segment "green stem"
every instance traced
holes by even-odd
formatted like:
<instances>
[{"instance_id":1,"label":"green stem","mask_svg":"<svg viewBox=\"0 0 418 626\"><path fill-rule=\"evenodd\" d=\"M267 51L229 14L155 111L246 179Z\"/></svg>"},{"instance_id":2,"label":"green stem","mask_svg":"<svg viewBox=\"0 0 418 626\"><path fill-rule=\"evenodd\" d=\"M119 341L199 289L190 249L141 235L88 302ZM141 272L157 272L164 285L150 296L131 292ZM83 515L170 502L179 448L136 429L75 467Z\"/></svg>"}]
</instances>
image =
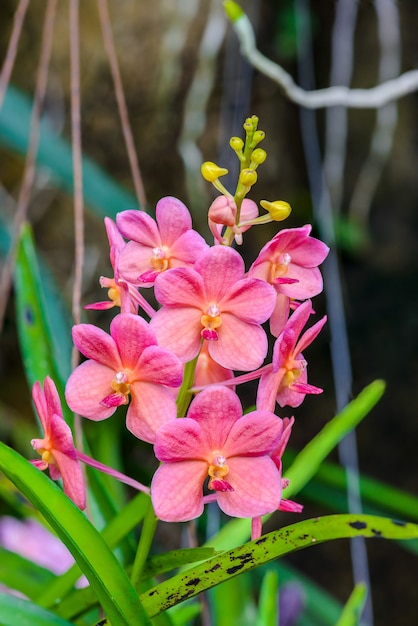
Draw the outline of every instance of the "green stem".
<instances>
[{"instance_id":1,"label":"green stem","mask_svg":"<svg viewBox=\"0 0 418 626\"><path fill-rule=\"evenodd\" d=\"M155 515L151 500L150 498L149 502L148 509L145 515L140 538L131 574L131 582L134 588L139 592L143 569L151 547L157 525L158 519Z\"/></svg>"},{"instance_id":2,"label":"green stem","mask_svg":"<svg viewBox=\"0 0 418 626\"><path fill-rule=\"evenodd\" d=\"M184 417L186 413L192 398L192 394L190 391L191 387L193 387L195 370L199 354L193 360L189 362L185 365L182 385L179 391L176 402L177 404L177 417Z\"/></svg>"}]
</instances>

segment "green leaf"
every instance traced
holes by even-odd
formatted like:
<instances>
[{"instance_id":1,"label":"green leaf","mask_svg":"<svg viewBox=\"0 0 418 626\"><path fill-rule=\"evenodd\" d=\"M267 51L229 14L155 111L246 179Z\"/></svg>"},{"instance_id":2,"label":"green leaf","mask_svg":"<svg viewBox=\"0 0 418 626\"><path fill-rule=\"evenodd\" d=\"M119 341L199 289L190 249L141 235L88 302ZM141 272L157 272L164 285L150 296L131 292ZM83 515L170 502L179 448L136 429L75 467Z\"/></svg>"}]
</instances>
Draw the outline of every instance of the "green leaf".
<instances>
[{"instance_id":1,"label":"green leaf","mask_svg":"<svg viewBox=\"0 0 418 626\"><path fill-rule=\"evenodd\" d=\"M51 340L51 335L46 313L39 268L33 241L31 227L26 223L22 229L18 245L15 272L15 280L17 321L21 351L25 370L30 388L36 380L43 381L48 374L57 381L58 376L55 364L59 359L54 360L54 344Z\"/></svg>"},{"instance_id":2,"label":"green leaf","mask_svg":"<svg viewBox=\"0 0 418 626\"><path fill-rule=\"evenodd\" d=\"M118 184L105 172L90 159L84 156L82 161L83 175L83 190L85 203L101 218L107 216L114 218L117 212L129 208L138 208L138 202L134 196ZM21 154L27 153L29 139L32 104L30 99L24 93L9 85L0 114L0 143ZM43 119L40 125L40 138L37 159L37 164L49 169L59 185L72 194L73 190L73 176L72 153L70 144L55 133L47 119Z\"/></svg>"},{"instance_id":3,"label":"green leaf","mask_svg":"<svg viewBox=\"0 0 418 626\"><path fill-rule=\"evenodd\" d=\"M216 549L205 547L200 548L190 548L170 551L164 554L151 556L146 562L143 570L142 577L143 580L159 575L188 564L205 560L216 555Z\"/></svg>"},{"instance_id":4,"label":"green leaf","mask_svg":"<svg viewBox=\"0 0 418 626\"><path fill-rule=\"evenodd\" d=\"M300 549L334 539L357 537L396 539L400 540L418 538L418 525L367 515L344 514L327 516L303 521L273 532L212 558L197 566L162 583L140 596L142 603L151 617L178 603L218 584L268 562Z\"/></svg>"},{"instance_id":5,"label":"green leaf","mask_svg":"<svg viewBox=\"0 0 418 626\"><path fill-rule=\"evenodd\" d=\"M290 468L286 469L285 476L291 481L285 492L287 498L299 492L317 472L322 462L326 457L344 437L348 433L354 429L376 404L384 393L385 383L380 380L376 380L368 386L320 431L305 447L297 456Z\"/></svg>"},{"instance_id":6,"label":"green leaf","mask_svg":"<svg viewBox=\"0 0 418 626\"><path fill-rule=\"evenodd\" d=\"M32 600L36 599L42 593L43 589L47 586L54 580L55 576L52 572L34 563L15 553L0 547L0 582L9 588L20 592Z\"/></svg>"},{"instance_id":7,"label":"green leaf","mask_svg":"<svg viewBox=\"0 0 418 626\"><path fill-rule=\"evenodd\" d=\"M367 595L367 586L363 583L358 583L351 594L336 625L337 626L357 626L359 622L365 603Z\"/></svg>"},{"instance_id":8,"label":"green leaf","mask_svg":"<svg viewBox=\"0 0 418 626\"><path fill-rule=\"evenodd\" d=\"M52 613L42 608L30 601L0 592L0 608L1 626L71 626L71 623L66 621Z\"/></svg>"},{"instance_id":9,"label":"green leaf","mask_svg":"<svg viewBox=\"0 0 418 626\"><path fill-rule=\"evenodd\" d=\"M130 626L151 624L126 574L100 534L92 525L84 515L67 497L55 483L7 446L0 442L0 468L42 514L61 540L65 544L88 579L98 600L112 623L119 626Z\"/></svg>"},{"instance_id":10,"label":"green leaf","mask_svg":"<svg viewBox=\"0 0 418 626\"><path fill-rule=\"evenodd\" d=\"M279 623L278 607L279 589L279 580L277 571L273 570L270 570L265 573L260 591L259 608L256 626L277 626Z\"/></svg>"}]
</instances>

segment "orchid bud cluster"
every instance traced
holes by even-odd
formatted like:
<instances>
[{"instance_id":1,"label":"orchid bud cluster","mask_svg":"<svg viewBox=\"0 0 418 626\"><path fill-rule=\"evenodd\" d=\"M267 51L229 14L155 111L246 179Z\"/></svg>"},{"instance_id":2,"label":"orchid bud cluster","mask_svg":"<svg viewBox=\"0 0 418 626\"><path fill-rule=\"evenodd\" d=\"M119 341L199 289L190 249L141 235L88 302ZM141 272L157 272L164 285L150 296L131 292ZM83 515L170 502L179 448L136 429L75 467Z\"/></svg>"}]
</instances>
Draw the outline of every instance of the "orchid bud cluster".
<instances>
[{"instance_id":1,"label":"orchid bud cluster","mask_svg":"<svg viewBox=\"0 0 418 626\"><path fill-rule=\"evenodd\" d=\"M49 465L52 478L62 477L65 491L82 509L85 503L83 477L77 466L80 459L150 494L157 518L166 521L188 521L201 515L206 503L215 501L228 516L252 518L253 537L261 535L261 517L278 509L299 512L303 507L281 496L288 483L282 476L282 458L295 418L277 416L277 407L298 407L307 395L323 391L307 382L307 362L303 354L326 322L325 316L303 331L314 313L310 299L321 292L323 287L319 267L329 252L325 244L311 236L311 226L283 229L265 244L248 270L233 243L240 244L244 234L254 225L286 219L291 209L286 201L260 201L267 213L261 216L255 202L246 197L257 180L257 168L266 160L266 152L258 146L264 137L255 115L244 122L245 141L235 136L229 141L241 164L235 192L231 194L219 180L228 170L209 162L202 164L202 174L220 193L208 210L208 224L214 240L209 244L193 229L191 216L185 204L173 197L164 197L156 204L155 219L141 210L126 210L118 214L115 221L105 218L113 276L100 278L101 285L108 289L108 300L87 306L91 309L121 308L110 323L109 333L91 324L79 324L73 327L73 342L87 359L71 373L64 393L70 410L95 422L109 418L121 405L127 405L126 426L134 436L152 445L160 463L149 488L104 466L75 449L68 426L64 422L56 388L50 378L34 387L34 398L45 432L45 438L32 441L43 460L33 462L42 469ZM254 409L246 413L236 390L249 380L259 380ZM267 321L274 344L271 362L265 363L270 339L263 325ZM154 309L145 294L152 293L159 308Z\"/></svg>"}]
</instances>

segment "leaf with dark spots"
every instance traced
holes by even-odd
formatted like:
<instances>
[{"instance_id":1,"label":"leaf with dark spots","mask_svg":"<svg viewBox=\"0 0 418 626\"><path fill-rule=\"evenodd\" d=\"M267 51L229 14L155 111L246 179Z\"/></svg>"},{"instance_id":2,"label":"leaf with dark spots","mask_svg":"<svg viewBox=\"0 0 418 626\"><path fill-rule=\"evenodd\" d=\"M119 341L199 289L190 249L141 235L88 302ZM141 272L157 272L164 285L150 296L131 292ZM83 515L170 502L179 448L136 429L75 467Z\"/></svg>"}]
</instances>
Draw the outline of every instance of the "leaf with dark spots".
<instances>
[{"instance_id":1,"label":"leaf with dark spots","mask_svg":"<svg viewBox=\"0 0 418 626\"><path fill-rule=\"evenodd\" d=\"M358 521L350 522L349 521L349 526L357 530L365 530L363 529L367 528L367 523L357 520Z\"/></svg>"},{"instance_id":2,"label":"leaf with dark spots","mask_svg":"<svg viewBox=\"0 0 418 626\"><path fill-rule=\"evenodd\" d=\"M155 616L181 601L226 581L231 577L238 575L300 549L335 539L356 537L360 533L367 538L406 539L418 539L418 524L410 523L406 524L382 517L359 514L343 514L341 515L331 515L299 522L277 531L269 533L260 538L219 554L192 568L161 583L155 588L141 594L140 599L151 618ZM152 595L156 589L159 593L158 597Z\"/></svg>"},{"instance_id":3,"label":"leaf with dark spots","mask_svg":"<svg viewBox=\"0 0 418 626\"><path fill-rule=\"evenodd\" d=\"M390 521L397 526L403 527L406 526L406 522L401 521L393 519Z\"/></svg>"}]
</instances>

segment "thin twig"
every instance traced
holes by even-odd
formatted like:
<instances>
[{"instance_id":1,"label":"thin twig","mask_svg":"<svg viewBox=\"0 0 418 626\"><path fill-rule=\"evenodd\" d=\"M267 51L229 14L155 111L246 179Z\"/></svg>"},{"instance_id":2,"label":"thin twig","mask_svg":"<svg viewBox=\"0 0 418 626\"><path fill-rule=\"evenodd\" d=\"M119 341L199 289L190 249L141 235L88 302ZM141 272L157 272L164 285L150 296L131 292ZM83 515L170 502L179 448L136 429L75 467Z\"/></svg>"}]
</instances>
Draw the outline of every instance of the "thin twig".
<instances>
[{"instance_id":1,"label":"thin twig","mask_svg":"<svg viewBox=\"0 0 418 626\"><path fill-rule=\"evenodd\" d=\"M74 280L72 298L72 310L74 322L78 324L81 320L82 271L84 259L84 226L83 203L82 159L81 136L81 116L80 93L80 66L79 43L79 0L70 0L70 50L71 72L71 125L72 145L74 200L75 253L75 261ZM77 365L78 351L73 358L73 366Z\"/></svg>"},{"instance_id":2,"label":"thin twig","mask_svg":"<svg viewBox=\"0 0 418 626\"><path fill-rule=\"evenodd\" d=\"M335 86L323 89L308 91L298 86L290 75L278 64L270 60L258 51L255 41L255 35L250 21L245 13L241 13L232 23L240 42L242 54L250 64L282 87L285 95L292 101L306 108L313 109L339 105L351 108L360 108L371 109L378 108L392 101L418 90L418 70L412 70L404 73L395 78L368 89L353 89L343 86Z\"/></svg>"},{"instance_id":3,"label":"thin twig","mask_svg":"<svg viewBox=\"0 0 418 626\"><path fill-rule=\"evenodd\" d=\"M21 186L15 212L13 232L10 246L0 279L0 292L3 296L0 300L0 328L2 328L12 277L16 254L16 248L22 226L26 218L36 170L36 157L38 149L40 132L40 120L47 87L49 65L51 54L57 0L48 0L45 13L42 37L42 45L37 72L33 106L31 115L29 139Z\"/></svg>"},{"instance_id":4,"label":"thin twig","mask_svg":"<svg viewBox=\"0 0 418 626\"><path fill-rule=\"evenodd\" d=\"M29 0L20 0L14 16L13 28L0 75L0 109L1 109L15 60L16 57L18 44L25 15L29 4Z\"/></svg>"},{"instance_id":5,"label":"thin twig","mask_svg":"<svg viewBox=\"0 0 418 626\"><path fill-rule=\"evenodd\" d=\"M140 170L127 108L124 92L114 41L108 9L107 0L97 0L97 4L102 31L104 44L108 59L113 80L115 93L121 122L122 129L131 170L135 190L139 206L145 209L147 203L141 174Z\"/></svg>"}]
</instances>

